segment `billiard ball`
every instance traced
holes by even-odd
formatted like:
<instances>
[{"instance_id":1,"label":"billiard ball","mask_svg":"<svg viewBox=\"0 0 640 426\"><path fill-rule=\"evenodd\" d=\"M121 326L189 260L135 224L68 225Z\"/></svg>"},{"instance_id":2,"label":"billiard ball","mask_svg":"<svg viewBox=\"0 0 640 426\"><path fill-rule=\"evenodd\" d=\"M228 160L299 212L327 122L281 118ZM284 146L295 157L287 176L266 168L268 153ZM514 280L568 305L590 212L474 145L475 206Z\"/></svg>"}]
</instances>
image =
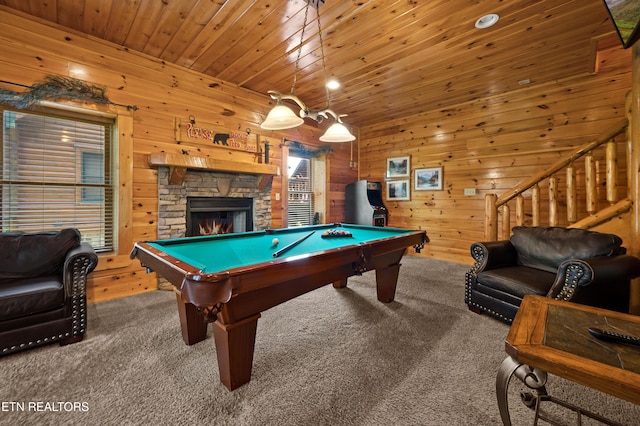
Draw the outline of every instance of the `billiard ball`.
<instances>
[{"instance_id":1,"label":"billiard ball","mask_svg":"<svg viewBox=\"0 0 640 426\"><path fill-rule=\"evenodd\" d=\"M279 239L277 238L273 238L272 242L272 246L273 244L274 246L279 244Z\"/></svg>"}]
</instances>

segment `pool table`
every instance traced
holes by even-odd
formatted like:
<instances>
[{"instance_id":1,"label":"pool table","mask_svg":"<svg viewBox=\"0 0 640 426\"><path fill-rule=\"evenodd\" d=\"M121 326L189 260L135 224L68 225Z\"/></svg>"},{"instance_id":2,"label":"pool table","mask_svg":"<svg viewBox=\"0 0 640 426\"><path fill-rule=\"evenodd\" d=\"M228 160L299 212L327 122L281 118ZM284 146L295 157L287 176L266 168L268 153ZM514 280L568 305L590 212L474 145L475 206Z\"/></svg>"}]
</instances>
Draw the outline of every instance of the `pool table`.
<instances>
[{"instance_id":1,"label":"pool table","mask_svg":"<svg viewBox=\"0 0 640 426\"><path fill-rule=\"evenodd\" d=\"M207 236L140 242L136 243L131 253L131 258L138 258L141 265L165 278L175 286L183 340L190 345L205 339L208 321L212 324L221 381L230 391L250 381L257 324L261 312L286 301L330 283L336 288L346 288L348 277L371 270L376 270L377 299L385 304L394 300L401 258L412 245L417 252L429 241L425 231L334 223L330 224Z\"/></svg>"}]
</instances>

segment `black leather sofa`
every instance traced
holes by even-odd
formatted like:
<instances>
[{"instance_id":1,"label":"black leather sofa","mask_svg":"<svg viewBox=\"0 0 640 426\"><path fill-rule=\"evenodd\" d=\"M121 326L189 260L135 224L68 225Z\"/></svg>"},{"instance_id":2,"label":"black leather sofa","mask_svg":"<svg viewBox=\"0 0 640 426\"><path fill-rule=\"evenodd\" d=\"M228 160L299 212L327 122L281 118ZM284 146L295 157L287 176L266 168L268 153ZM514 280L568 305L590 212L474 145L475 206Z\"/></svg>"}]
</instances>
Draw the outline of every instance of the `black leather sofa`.
<instances>
[{"instance_id":1,"label":"black leather sofa","mask_svg":"<svg viewBox=\"0 0 640 426\"><path fill-rule=\"evenodd\" d=\"M640 275L640 259L627 255L621 239L615 235L580 229L556 227L528 227L516 226L509 240L472 243L470 250L475 263L465 276L465 302L472 311L491 315L507 323L511 323L525 294L534 294L628 313L630 298L630 280Z\"/></svg>"},{"instance_id":2,"label":"black leather sofa","mask_svg":"<svg viewBox=\"0 0 640 426\"><path fill-rule=\"evenodd\" d=\"M81 236L78 230L69 228L59 231L28 233L0 233L0 355L5 355L22 350L58 341L62 345L76 342L82 340L86 327L86 285L87 275L96 267L98 259L92 247L86 243L81 243Z\"/></svg>"}]
</instances>

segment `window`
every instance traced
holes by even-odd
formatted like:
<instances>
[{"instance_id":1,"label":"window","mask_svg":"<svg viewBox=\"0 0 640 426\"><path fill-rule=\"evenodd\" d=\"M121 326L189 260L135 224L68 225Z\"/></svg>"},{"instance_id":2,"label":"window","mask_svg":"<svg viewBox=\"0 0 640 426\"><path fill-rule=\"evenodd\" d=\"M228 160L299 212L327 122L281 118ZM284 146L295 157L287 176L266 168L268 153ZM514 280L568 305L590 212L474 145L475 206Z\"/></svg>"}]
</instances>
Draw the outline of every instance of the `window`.
<instances>
[{"instance_id":1,"label":"window","mask_svg":"<svg viewBox=\"0 0 640 426\"><path fill-rule=\"evenodd\" d=\"M112 250L114 246L114 186L112 176L112 145L114 122L111 118L83 114L73 111L44 109L30 112L3 110L1 176L1 213L0 222L3 232L20 231L42 231L73 227L79 229L83 240L89 243L98 251Z\"/></svg>"},{"instance_id":2,"label":"window","mask_svg":"<svg viewBox=\"0 0 640 426\"><path fill-rule=\"evenodd\" d=\"M288 159L288 189L287 208L288 226L300 226L313 224L314 210L314 203L311 168L311 159L289 156Z\"/></svg>"}]
</instances>

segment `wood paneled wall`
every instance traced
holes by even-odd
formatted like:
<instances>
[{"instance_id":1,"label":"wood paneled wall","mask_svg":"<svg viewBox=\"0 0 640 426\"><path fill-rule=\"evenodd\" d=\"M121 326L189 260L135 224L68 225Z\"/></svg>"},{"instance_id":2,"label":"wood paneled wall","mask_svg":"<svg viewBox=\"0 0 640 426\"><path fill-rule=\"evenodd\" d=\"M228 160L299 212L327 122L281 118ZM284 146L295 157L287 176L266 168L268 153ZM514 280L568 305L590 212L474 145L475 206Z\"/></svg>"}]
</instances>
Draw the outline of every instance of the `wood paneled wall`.
<instances>
[{"instance_id":1,"label":"wood paneled wall","mask_svg":"<svg viewBox=\"0 0 640 426\"><path fill-rule=\"evenodd\" d=\"M390 212L389 225L426 230L431 240L419 256L472 264L469 248L471 243L484 240L484 197L490 193L501 194L583 144L590 142L624 116L625 95L631 88L631 53L611 44L594 55L596 72L544 85L535 85L535 76L530 77L533 84L503 95L433 110L392 122L387 122L360 129L359 158L361 179L385 181L386 158L410 155L411 169L443 166L443 191L414 191L413 174L411 178L412 189L410 201L384 201ZM475 188L476 195L464 196L464 188ZM623 161L625 144L621 142L619 159ZM621 197L626 196L626 188L620 187Z\"/></svg>"},{"instance_id":2,"label":"wood paneled wall","mask_svg":"<svg viewBox=\"0 0 640 426\"><path fill-rule=\"evenodd\" d=\"M386 158L410 155L412 168L443 166L444 190L438 191L411 191L411 201L385 201L390 213L389 226L426 229L431 241L419 255L470 264L469 245L484 239L484 196L488 193L501 193L541 168L557 160L562 154L590 141L624 114L625 93L631 89L631 53L612 46L595 56L597 72L538 86L533 75L531 85L503 95L445 107L436 106L430 111L360 129L357 144L334 144L328 158L327 221L343 221L344 185L358 179L385 181ZM257 161L256 155L201 145L186 146L175 143L174 118L185 120L190 116L219 125L221 132L249 130L271 144L271 162L284 170L282 140L286 138L313 145L323 130L309 124L290 131L262 133L258 124L270 108L269 99L193 72L86 36L46 25L0 8L2 79L28 86L50 74L76 77L106 87L110 101L139 107L133 114L130 155L121 155L121 168L128 168L132 195L122 217L132 218L121 226L130 228L115 254L102 256L97 270L90 279L89 301L97 301L156 289L155 274L146 274L137 261L129 260L128 252L135 241L155 239L157 235L157 171L147 165L148 153L160 151L179 153L184 149L194 154L238 161ZM281 177L275 177L272 184L273 227L283 226L283 207L284 189ZM477 195L464 196L464 188L476 188ZM83 77L74 73L84 69Z\"/></svg>"},{"instance_id":3,"label":"wood paneled wall","mask_svg":"<svg viewBox=\"0 0 640 426\"><path fill-rule=\"evenodd\" d=\"M28 86L42 80L48 74L75 77L106 88L106 94L113 103L138 106L133 115L133 129L125 130L132 133L132 146L122 147L122 151L131 151L131 156L121 155L120 169L130 169L122 186L131 186L132 196L118 207L127 211L121 217L130 219L131 223L121 223L120 228L131 228L121 240L116 253L101 254L98 268L89 279L88 300L92 302L153 290L157 287L156 274L147 274L137 260L130 260L128 255L135 241L157 239L158 190L157 185L157 170L148 166L148 155L152 152L181 153L184 149L192 155L257 163L260 156L205 144L176 144L174 128L174 119L188 120L189 116L217 125L220 133L248 131L271 144L270 163L277 165L285 172L282 162L282 141L286 138L314 147L324 130L312 122L290 131L268 132L260 130L259 124L270 108L270 98L243 90L193 72L81 34L39 23L0 7L0 41L3 47L0 51L0 79ZM334 144L328 158L328 173L331 201L327 206L330 221L343 221L344 185L356 179L356 171L349 167L350 144ZM286 189L282 184L282 176L276 176L272 183L272 227L284 227L283 200Z\"/></svg>"}]
</instances>

